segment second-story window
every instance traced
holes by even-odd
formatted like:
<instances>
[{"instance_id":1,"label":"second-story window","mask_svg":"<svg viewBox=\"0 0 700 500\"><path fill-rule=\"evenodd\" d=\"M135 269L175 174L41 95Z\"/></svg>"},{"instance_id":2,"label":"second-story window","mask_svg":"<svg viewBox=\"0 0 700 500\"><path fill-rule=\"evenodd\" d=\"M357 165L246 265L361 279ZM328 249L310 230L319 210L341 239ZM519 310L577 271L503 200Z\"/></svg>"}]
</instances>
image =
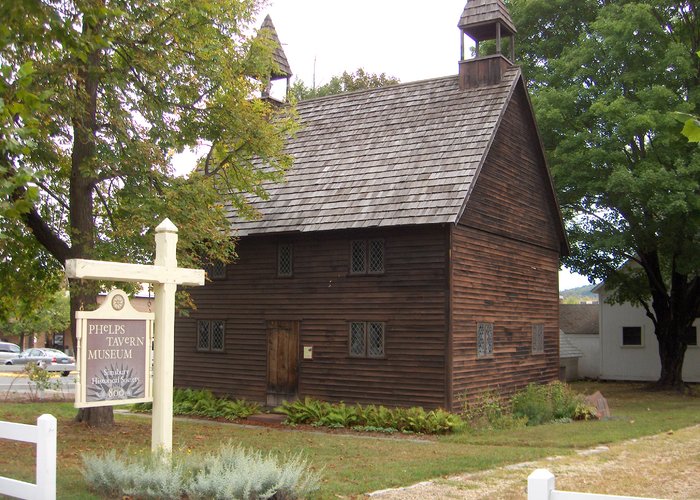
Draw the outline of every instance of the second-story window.
<instances>
[{"instance_id":1,"label":"second-story window","mask_svg":"<svg viewBox=\"0 0 700 500\"><path fill-rule=\"evenodd\" d=\"M285 243L278 246L277 272L278 276L283 277L291 277L293 274L293 247L291 243Z\"/></svg>"},{"instance_id":2,"label":"second-story window","mask_svg":"<svg viewBox=\"0 0 700 500\"><path fill-rule=\"evenodd\" d=\"M354 240L351 242L350 261L350 274L382 274L385 270L385 261L384 240L380 239L371 239L369 240Z\"/></svg>"}]
</instances>

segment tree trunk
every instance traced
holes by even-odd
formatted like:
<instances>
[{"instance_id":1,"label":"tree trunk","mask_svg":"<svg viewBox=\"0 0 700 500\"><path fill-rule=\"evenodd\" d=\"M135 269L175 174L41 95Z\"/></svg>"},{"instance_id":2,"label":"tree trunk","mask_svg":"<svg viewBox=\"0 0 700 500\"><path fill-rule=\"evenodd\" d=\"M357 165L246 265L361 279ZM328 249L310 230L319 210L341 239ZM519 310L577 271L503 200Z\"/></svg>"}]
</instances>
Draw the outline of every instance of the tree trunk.
<instances>
[{"instance_id":1,"label":"tree trunk","mask_svg":"<svg viewBox=\"0 0 700 500\"><path fill-rule=\"evenodd\" d=\"M81 422L85 423L90 427L101 428L114 426L113 408L110 406L102 406L104 407L80 408L75 418L75 422Z\"/></svg>"},{"instance_id":2,"label":"tree trunk","mask_svg":"<svg viewBox=\"0 0 700 500\"><path fill-rule=\"evenodd\" d=\"M682 339L683 335L682 331L671 332L667 331L665 335L657 335L661 368L661 373L656 385L660 388L682 390L685 386L682 375L683 364L686 350L686 346Z\"/></svg>"},{"instance_id":3,"label":"tree trunk","mask_svg":"<svg viewBox=\"0 0 700 500\"><path fill-rule=\"evenodd\" d=\"M70 197L69 213L70 217L71 258L89 258L95 245L95 226L93 204L93 191L98 181L95 172L96 134L98 127L97 112L98 90L100 83L100 71L101 49L96 48L87 55L85 65L79 68L77 74L77 86L84 94L84 99L73 118L73 140L71 160ZM111 406L80 409L74 420L83 422L92 427L106 427L114 424L113 411ZM96 290L92 287L78 285L75 297L71 293L71 309L72 337L76 339L74 314L83 305L94 304L96 300ZM83 21L83 33L91 36L100 32L102 27L102 20L89 19L86 15ZM76 345L76 356L79 356L79 346ZM104 0L99 0L99 4L104 8Z\"/></svg>"}]
</instances>

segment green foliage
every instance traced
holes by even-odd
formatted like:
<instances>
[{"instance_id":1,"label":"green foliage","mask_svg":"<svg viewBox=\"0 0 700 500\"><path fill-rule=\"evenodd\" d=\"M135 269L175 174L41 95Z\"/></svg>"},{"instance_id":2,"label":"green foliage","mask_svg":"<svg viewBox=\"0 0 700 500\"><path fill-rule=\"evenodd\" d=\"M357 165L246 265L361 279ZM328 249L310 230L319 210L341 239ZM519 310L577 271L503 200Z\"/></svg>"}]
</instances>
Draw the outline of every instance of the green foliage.
<instances>
[{"instance_id":1,"label":"green foliage","mask_svg":"<svg viewBox=\"0 0 700 500\"><path fill-rule=\"evenodd\" d=\"M226 398L218 398L210 391L206 390L186 389L176 388L173 393L173 415L196 416L210 418L223 418L229 420L236 420L245 418L261 411L261 406L257 403L240 400L233 401ZM138 403L131 406L132 411L139 412L150 412L152 408L152 403Z\"/></svg>"},{"instance_id":2,"label":"green foliage","mask_svg":"<svg viewBox=\"0 0 700 500\"><path fill-rule=\"evenodd\" d=\"M418 433L431 434L443 434L463 430L463 423L460 417L440 409L426 412L423 408L418 407L406 408L389 408L382 406L369 405L365 406L360 405L348 406L343 403L332 404L307 397L303 400L298 400L292 403L286 402L276 410L286 415L285 423L292 425L305 424L335 428L348 428L365 431Z\"/></svg>"},{"instance_id":3,"label":"green foliage","mask_svg":"<svg viewBox=\"0 0 700 500\"><path fill-rule=\"evenodd\" d=\"M24 371L29 380L30 396L30 400L35 401L41 398L43 391L50 390L57 390L61 388L60 382L52 378L52 374L35 363L29 363L25 366Z\"/></svg>"},{"instance_id":4,"label":"green foliage","mask_svg":"<svg viewBox=\"0 0 700 500\"><path fill-rule=\"evenodd\" d=\"M526 419L528 425L537 425L554 421L579 420L587 420L595 417L596 413L594 409L585 404L582 396L577 394L566 384L559 382L554 382L546 385L530 384L522 391L514 395L511 401L513 416Z\"/></svg>"},{"instance_id":5,"label":"green foliage","mask_svg":"<svg viewBox=\"0 0 700 500\"><path fill-rule=\"evenodd\" d=\"M498 392L494 390L489 390L482 393L471 403L466 397L466 394L462 396L462 416L472 429L513 429L523 427L528 423L527 417L516 417L511 410L510 406Z\"/></svg>"},{"instance_id":6,"label":"green foliage","mask_svg":"<svg viewBox=\"0 0 700 500\"><path fill-rule=\"evenodd\" d=\"M179 228L178 262L185 267L196 267L213 260L231 261L236 256L224 205L244 216L255 216L248 193L265 197L264 183L280 181L292 160L283 150L287 138L296 128L294 110L257 99L274 65L269 37L257 37L251 25L261 4L260 0L203 0L82 2L72 0L57 2L0 2L0 181L0 229L18 249L0 263L0 283L20 270L28 281L56 272L67 258L89 258L150 264L153 257L153 228L168 216ZM177 177L170 162L174 153L196 148L204 155L197 172L187 177ZM21 283L0 287L0 294L11 297ZM74 288L88 306L95 292ZM12 252L5 244L0 236L0 252ZM50 291L57 281L46 279Z\"/></svg>"},{"instance_id":7,"label":"green foliage","mask_svg":"<svg viewBox=\"0 0 700 500\"><path fill-rule=\"evenodd\" d=\"M681 370L684 351L682 335L700 310L700 150L682 135L676 113L696 113L700 103L700 58L696 57L699 22L694 2L665 0L598 1L534 0L512 0L509 7L518 31L517 56L530 85L533 102L569 236L572 253L563 260L569 268L598 282L605 281L614 301L642 305L653 316L662 352L670 345L674 352L662 357L661 384L682 385ZM625 273L621 267L627 261L636 262L637 272Z\"/></svg>"},{"instance_id":8,"label":"green foliage","mask_svg":"<svg viewBox=\"0 0 700 500\"><path fill-rule=\"evenodd\" d=\"M30 336L41 333L47 333L64 331L70 325L69 301L65 292L59 291L49 295L42 294L29 301L21 297L0 297L0 303L4 300L14 301L13 305L8 304L2 309L10 316L0 320L0 331L3 335L18 336L21 340L25 336ZM0 285L0 289L4 286Z\"/></svg>"},{"instance_id":9,"label":"green foliage","mask_svg":"<svg viewBox=\"0 0 700 500\"><path fill-rule=\"evenodd\" d=\"M377 88L400 83L399 78L388 76L384 73L379 74L367 73L363 68L358 68L354 73L343 72L342 75L332 77L329 83L323 85L317 88L308 88L303 81L297 79L291 86L290 92L297 100L301 100L338 94L348 92Z\"/></svg>"},{"instance_id":10,"label":"green foliage","mask_svg":"<svg viewBox=\"0 0 700 500\"><path fill-rule=\"evenodd\" d=\"M99 493L112 497L131 496L140 498L189 499L230 499L305 498L319 487L319 476L311 472L307 463L298 455L280 461L271 454L265 455L228 444L216 452L201 456L185 454L176 454L169 460L157 455L134 456L130 455L118 456L114 450L104 455L84 455L83 460L83 475L90 488Z\"/></svg>"},{"instance_id":11,"label":"green foliage","mask_svg":"<svg viewBox=\"0 0 700 500\"><path fill-rule=\"evenodd\" d=\"M467 399L466 394L462 396L463 402L462 416L473 429L514 429L542 424L555 421L564 422L575 420L587 420L597 418L595 409L585 403L584 397L576 393L569 385L559 382L553 382L545 385L531 384L524 389L515 393L509 401L495 390L489 390L482 393L473 402Z\"/></svg>"}]
</instances>

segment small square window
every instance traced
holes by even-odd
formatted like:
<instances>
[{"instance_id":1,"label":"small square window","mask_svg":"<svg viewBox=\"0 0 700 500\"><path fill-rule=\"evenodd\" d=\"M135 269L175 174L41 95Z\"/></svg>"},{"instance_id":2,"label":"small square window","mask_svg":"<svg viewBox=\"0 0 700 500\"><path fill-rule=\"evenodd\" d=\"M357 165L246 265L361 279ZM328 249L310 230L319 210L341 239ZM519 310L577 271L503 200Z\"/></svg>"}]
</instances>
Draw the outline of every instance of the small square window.
<instances>
[{"instance_id":1,"label":"small square window","mask_svg":"<svg viewBox=\"0 0 700 500\"><path fill-rule=\"evenodd\" d=\"M696 346L698 345L697 338L697 329L695 326L691 326L686 329L686 331L684 337L685 342L689 346Z\"/></svg>"},{"instance_id":2,"label":"small square window","mask_svg":"<svg viewBox=\"0 0 700 500\"><path fill-rule=\"evenodd\" d=\"M278 276L283 277L289 277L293 275L293 249L292 244L280 244L278 247Z\"/></svg>"},{"instance_id":3,"label":"small square window","mask_svg":"<svg viewBox=\"0 0 700 500\"><path fill-rule=\"evenodd\" d=\"M350 322L349 352L352 357L384 358L385 354L385 325L381 322Z\"/></svg>"},{"instance_id":4,"label":"small square window","mask_svg":"<svg viewBox=\"0 0 700 500\"><path fill-rule=\"evenodd\" d=\"M633 327L622 327L622 346L642 346L642 328L638 326Z\"/></svg>"},{"instance_id":5,"label":"small square window","mask_svg":"<svg viewBox=\"0 0 700 500\"><path fill-rule=\"evenodd\" d=\"M477 323L477 358L483 358L493 356L494 347L493 332L493 323Z\"/></svg>"},{"instance_id":6,"label":"small square window","mask_svg":"<svg viewBox=\"0 0 700 500\"><path fill-rule=\"evenodd\" d=\"M215 261L205 265L204 268L208 278L211 280L218 280L226 278L226 264L221 261Z\"/></svg>"},{"instance_id":7,"label":"small square window","mask_svg":"<svg viewBox=\"0 0 700 500\"><path fill-rule=\"evenodd\" d=\"M385 257L384 240L380 239L372 240L355 240L351 241L350 274L382 274L385 270Z\"/></svg>"},{"instance_id":8,"label":"small square window","mask_svg":"<svg viewBox=\"0 0 700 500\"><path fill-rule=\"evenodd\" d=\"M544 324L536 324L532 326L532 354L544 354Z\"/></svg>"},{"instance_id":9,"label":"small square window","mask_svg":"<svg viewBox=\"0 0 700 500\"><path fill-rule=\"evenodd\" d=\"M197 320L197 350L207 352L220 352L224 351L225 343L225 322L222 320Z\"/></svg>"}]
</instances>

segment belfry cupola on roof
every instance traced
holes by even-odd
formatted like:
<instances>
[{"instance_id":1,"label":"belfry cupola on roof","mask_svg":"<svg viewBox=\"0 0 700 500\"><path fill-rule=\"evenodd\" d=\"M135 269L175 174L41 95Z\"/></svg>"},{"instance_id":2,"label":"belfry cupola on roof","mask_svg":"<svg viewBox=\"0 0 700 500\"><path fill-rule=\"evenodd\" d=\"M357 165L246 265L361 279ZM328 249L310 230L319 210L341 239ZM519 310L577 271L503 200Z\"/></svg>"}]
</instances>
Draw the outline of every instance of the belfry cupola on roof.
<instances>
[{"instance_id":1,"label":"belfry cupola on roof","mask_svg":"<svg viewBox=\"0 0 700 500\"><path fill-rule=\"evenodd\" d=\"M270 81L286 79L287 91L289 90L289 86L292 73L291 68L285 53L270 15L267 15L264 20L259 32L271 41L275 47L272 55L275 66L270 76ZM264 96L269 98L269 84Z\"/></svg>"},{"instance_id":2,"label":"belfry cupola on roof","mask_svg":"<svg viewBox=\"0 0 700 500\"><path fill-rule=\"evenodd\" d=\"M461 49L460 72L460 87L463 89L499 83L504 70L513 65L514 55L514 38L517 31L503 0L468 0L461 17L458 26L460 30ZM481 41L495 40L496 46L494 55L482 55L480 51ZM475 57L471 59L466 58L464 40L466 35L475 42ZM504 56L502 52L502 41L505 36L510 38L510 50L509 57Z\"/></svg>"}]
</instances>

